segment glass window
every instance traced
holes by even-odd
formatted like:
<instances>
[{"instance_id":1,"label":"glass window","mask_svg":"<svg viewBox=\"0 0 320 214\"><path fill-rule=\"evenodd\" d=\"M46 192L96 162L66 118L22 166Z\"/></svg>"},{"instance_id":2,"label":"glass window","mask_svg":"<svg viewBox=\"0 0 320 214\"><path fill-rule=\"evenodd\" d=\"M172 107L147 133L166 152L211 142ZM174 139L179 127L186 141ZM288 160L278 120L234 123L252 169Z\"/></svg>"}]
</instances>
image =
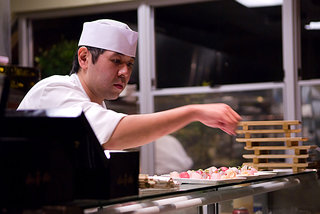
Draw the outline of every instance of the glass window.
<instances>
[{"instance_id":1,"label":"glass window","mask_svg":"<svg viewBox=\"0 0 320 214\"><path fill-rule=\"evenodd\" d=\"M320 84L315 84L313 85L307 85L301 86L302 118L302 136L308 138L308 141L303 144L307 145L315 145L320 146L320 129L319 131L320 123ZM319 152L316 150L309 150L309 157L308 162L319 163L320 159Z\"/></svg>"},{"instance_id":2,"label":"glass window","mask_svg":"<svg viewBox=\"0 0 320 214\"><path fill-rule=\"evenodd\" d=\"M320 2L312 0L305 0L300 2L301 9L300 13L301 19L301 68L299 75L300 79L305 80L320 78L320 73L319 71L320 67L319 63L320 55L320 44L319 40L320 34ZM319 129L320 125L320 85L316 83L301 86L302 117L303 131L302 135L309 138L307 144L320 146L320 133ZM319 162L319 154L315 151L310 150L310 154L312 155L310 159L312 161Z\"/></svg>"},{"instance_id":3,"label":"glass window","mask_svg":"<svg viewBox=\"0 0 320 214\"><path fill-rule=\"evenodd\" d=\"M320 128L319 130L320 124L320 85L313 85L311 86L302 86L301 88L302 102L302 110L303 132L303 136L308 137L309 140L308 143L320 146Z\"/></svg>"},{"instance_id":4,"label":"glass window","mask_svg":"<svg viewBox=\"0 0 320 214\"><path fill-rule=\"evenodd\" d=\"M99 19L114 19L128 24L130 28L137 31L137 13L135 9L130 11L118 12L111 13L66 17L42 19L37 19L32 22L33 26L34 46L35 66L39 68L42 74L42 77L46 77L55 74L69 74L72 66L73 57L75 53L82 29L83 23L87 21L91 21ZM138 70L137 68L138 60L136 60L135 65L130 83L136 84L138 80Z\"/></svg>"},{"instance_id":5,"label":"glass window","mask_svg":"<svg viewBox=\"0 0 320 214\"><path fill-rule=\"evenodd\" d=\"M156 43L156 54L157 88L210 85L214 86L222 84L247 83L273 81L283 81L283 76L282 61L281 6L252 8L248 8L234 1L226 0L218 0L206 2L155 8L155 15Z\"/></svg>"},{"instance_id":6,"label":"glass window","mask_svg":"<svg viewBox=\"0 0 320 214\"><path fill-rule=\"evenodd\" d=\"M243 118L243 120L283 120L283 110L282 105L283 101L281 89L275 89L271 90L266 90L245 92L239 92L215 94L176 95L174 96L155 96L155 110L158 111L164 110L187 104L198 103L217 103L222 102L228 104L240 114ZM244 143L235 142L235 136L230 136L218 129L209 128L198 122L190 124L184 128L172 134L181 144L187 154L192 160L193 164L191 168L196 169L200 168L204 169L210 166L238 166L247 161L242 158L242 155L247 152L244 149ZM179 157L179 153L167 148L167 152L169 152L175 156ZM163 166L156 166L156 172L159 167L163 168ZM170 163L167 164L170 168Z\"/></svg>"},{"instance_id":7,"label":"glass window","mask_svg":"<svg viewBox=\"0 0 320 214\"><path fill-rule=\"evenodd\" d=\"M319 62L320 58L320 39L319 41L320 35L320 1L308 0L301 1L301 57L302 63L301 67L300 78L304 80L318 78L320 78L320 66Z\"/></svg>"},{"instance_id":8,"label":"glass window","mask_svg":"<svg viewBox=\"0 0 320 214\"><path fill-rule=\"evenodd\" d=\"M11 37L10 33L11 29L10 18L11 15L10 10L10 1L8 0L4 1L1 1L0 4L0 27L1 31L0 44L0 55L1 59L0 60L0 64L5 64L9 62L12 63L9 59L10 59L11 55L10 47ZM7 57L5 60L4 57Z\"/></svg>"},{"instance_id":9,"label":"glass window","mask_svg":"<svg viewBox=\"0 0 320 214\"><path fill-rule=\"evenodd\" d=\"M83 24L85 22L100 19L112 19L126 23L133 30L137 31L137 14L136 10L127 11L92 15L85 15L69 17L38 19L33 21L34 50L35 60L35 65L41 72L43 78L56 74L65 75L69 74L74 56L82 30ZM138 58L136 57L132 75L127 88L117 100L107 102L108 108L124 113L130 114L139 113L139 107L137 104L137 99L133 94L137 89L139 79L138 74Z\"/></svg>"}]
</instances>

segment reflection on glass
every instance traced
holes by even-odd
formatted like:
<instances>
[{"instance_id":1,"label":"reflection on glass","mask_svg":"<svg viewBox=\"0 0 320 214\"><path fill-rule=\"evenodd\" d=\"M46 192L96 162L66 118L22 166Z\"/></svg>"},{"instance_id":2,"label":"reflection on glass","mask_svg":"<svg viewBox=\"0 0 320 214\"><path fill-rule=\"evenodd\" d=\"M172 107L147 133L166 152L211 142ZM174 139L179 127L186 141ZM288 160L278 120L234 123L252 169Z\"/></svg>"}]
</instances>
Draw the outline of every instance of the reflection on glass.
<instances>
[{"instance_id":1,"label":"reflection on glass","mask_svg":"<svg viewBox=\"0 0 320 214\"><path fill-rule=\"evenodd\" d=\"M69 74L72 64L73 57L76 52L77 46L73 46L78 43L82 29L84 21L85 22L101 19L112 19L126 23L130 28L137 31L137 10L125 10L127 11L109 12L105 13L83 14L76 16L71 16L55 17L36 19L32 19L34 53L35 59L35 67L39 68L42 74L41 77L50 76L54 74ZM132 76L130 83L137 84L138 78L138 60L136 60ZM19 52L13 52L13 65L18 57L14 55ZM11 48L16 49L17 45ZM55 54L52 58L51 56Z\"/></svg>"},{"instance_id":2,"label":"reflection on glass","mask_svg":"<svg viewBox=\"0 0 320 214\"><path fill-rule=\"evenodd\" d=\"M301 68L300 77L303 80L318 78L320 78L320 74L319 70L320 68L319 60L320 56L320 44L319 40L320 32L319 27L320 15L319 10L320 12L320 1L308 0L300 1L301 7L300 15L301 17L301 60L302 64Z\"/></svg>"},{"instance_id":3,"label":"reflection on glass","mask_svg":"<svg viewBox=\"0 0 320 214\"><path fill-rule=\"evenodd\" d=\"M186 152L181 143L178 139L171 135L166 135L156 140L154 144L155 148L155 174L159 175L166 174L167 174L173 171L177 171L180 172L189 170L193 165L193 162Z\"/></svg>"},{"instance_id":4,"label":"reflection on glass","mask_svg":"<svg viewBox=\"0 0 320 214\"><path fill-rule=\"evenodd\" d=\"M234 109L242 116L243 120L283 120L283 106L282 89L274 89L272 90L268 90L244 92L240 92L213 94L180 95L170 96L155 96L155 110L158 111L164 110L188 104L197 103L225 103L229 105ZM193 169L203 168L203 169L213 165L216 166L239 166L245 161L242 157L242 155L247 152L244 149L244 144L235 142L235 136L230 136L218 129L209 128L198 122L190 124L184 128L172 134L179 140L186 152L193 160Z\"/></svg>"},{"instance_id":5,"label":"reflection on glass","mask_svg":"<svg viewBox=\"0 0 320 214\"><path fill-rule=\"evenodd\" d=\"M282 59L281 6L254 8L248 8L235 1L215 1L200 2L174 6L170 6L155 8L156 71L157 75L156 83L158 88L195 86L246 83L250 83L274 81L283 81Z\"/></svg>"},{"instance_id":6,"label":"reflection on glass","mask_svg":"<svg viewBox=\"0 0 320 214\"><path fill-rule=\"evenodd\" d=\"M320 128L319 130L320 124L320 85L315 85L313 86L303 86L301 87L302 107L302 112L303 132L303 136L307 136L309 140L308 143L320 146Z\"/></svg>"}]
</instances>

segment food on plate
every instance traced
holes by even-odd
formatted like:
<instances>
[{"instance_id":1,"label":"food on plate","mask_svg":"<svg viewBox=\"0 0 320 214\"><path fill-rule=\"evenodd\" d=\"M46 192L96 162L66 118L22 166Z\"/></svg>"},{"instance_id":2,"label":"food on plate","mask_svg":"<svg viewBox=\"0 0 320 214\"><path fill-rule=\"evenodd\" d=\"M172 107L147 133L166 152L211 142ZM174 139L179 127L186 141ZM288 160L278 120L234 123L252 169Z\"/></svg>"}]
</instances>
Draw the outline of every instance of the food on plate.
<instances>
[{"instance_id":1,"label":"food on plate","mask_svg":"<svg viewBox=\"0 0 320 214\"><path fill-rule=\"evenodd\" d=\"M233 179L237 177L238 176L248 176L253 175L258 172L257 171L254 167L250 167L250 166L245 165L241 167L222 167L218 168L214 166L208 168L204 170L202 169L194 170L190 170L182 172L178 172L174 171L170 173L170 177L173 178L180 178L201 179L217 180L226 179Z\"/></svg>"},{"instance_id":2,"label":"food on plate","mask_svg":"<svg viewBox=\"0 0 320 214\"><path fill-rule=\"evenodd\" d=\"M258 172L254 167L249 167L251 166L243 165L245 166L241 167L240 171L240 175L244 176L248 176L253 175Z\"/></svg>"},{"instance_id":3,"label":"food on plate","mask_svg":"<svg viewBox=\"0 0 320 214\"><path fill-rule=\"evenodd\" d=\"M216 171L218 169L214 166L213 166L211 167L210 167L206 169L208 172L208 173L212 173Z\"/></svg>"},{"instance_id":4,"label":"food on plate","mask_svg":"<svg viewBox=\"0 0 320 214\"><path fill-rule=\"evenodd\" d=\"M230 169L226 169L228 170L224 171L224 174L220 177L223 179L227 179L234 178L238 175L237 174L234 170Z\"/></svg>"},{"instance_id":5,"label":"food on plate","mask_svg":"<svg viewBox=\"0 0 320 214\"><path fill-rule=\"evenodd\" d=\"M180 178L180 174L178 172L174 171L170 173L170 177L173 178Z\"/></svg>"}]
</instances>

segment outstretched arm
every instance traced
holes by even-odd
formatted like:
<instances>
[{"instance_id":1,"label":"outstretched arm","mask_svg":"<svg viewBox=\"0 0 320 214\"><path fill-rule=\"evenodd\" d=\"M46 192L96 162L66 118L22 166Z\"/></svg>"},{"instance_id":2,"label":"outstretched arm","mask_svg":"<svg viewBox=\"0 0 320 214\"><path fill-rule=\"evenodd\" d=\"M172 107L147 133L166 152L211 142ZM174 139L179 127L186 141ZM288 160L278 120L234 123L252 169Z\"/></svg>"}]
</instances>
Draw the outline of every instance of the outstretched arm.
<instances>
[{"instance_id":1,"label":"outstretched arm","mask_svg":"<svg viewBox=\"0 0 320 214\"><path fill-rule=\"evenodd\" d=\"M241 118L239 115L226 104L195 104L191 105L188 105L160 112L148 114L133 115L129 115L123 118L119 123L111 137L107 142L103 144L103 149L123 149L137 147L153 141L162 136L169 134L182 128L191 122L198 121L210 127L219 128L229 134L234 135L238 123Z\"/></svg>"}]
</instances>

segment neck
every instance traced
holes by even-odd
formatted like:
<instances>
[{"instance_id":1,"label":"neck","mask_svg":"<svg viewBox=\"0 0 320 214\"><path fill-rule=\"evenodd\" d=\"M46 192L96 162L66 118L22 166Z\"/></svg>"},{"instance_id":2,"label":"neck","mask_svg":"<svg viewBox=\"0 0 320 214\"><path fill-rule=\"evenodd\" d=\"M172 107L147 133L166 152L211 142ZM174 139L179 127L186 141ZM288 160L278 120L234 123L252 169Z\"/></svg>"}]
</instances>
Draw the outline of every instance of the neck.
<instances>
[{"instance_id":1,"label":"neck","mask_svg":"<svg viewBox=\"0 0 320 214\"><path fill-rule=\"evenodd\" d=\"M90 89L86 83L85 79L84 79L82 74L81 76L81 72L77 72L79 73L77 74L79 78L80 82L82 86L85 91L85 92L89 98L91 102L94 102L100 105L102 104L103 100L104 99L100 99L96 96L95 95Z\"/></svg>"}]
</instances>

